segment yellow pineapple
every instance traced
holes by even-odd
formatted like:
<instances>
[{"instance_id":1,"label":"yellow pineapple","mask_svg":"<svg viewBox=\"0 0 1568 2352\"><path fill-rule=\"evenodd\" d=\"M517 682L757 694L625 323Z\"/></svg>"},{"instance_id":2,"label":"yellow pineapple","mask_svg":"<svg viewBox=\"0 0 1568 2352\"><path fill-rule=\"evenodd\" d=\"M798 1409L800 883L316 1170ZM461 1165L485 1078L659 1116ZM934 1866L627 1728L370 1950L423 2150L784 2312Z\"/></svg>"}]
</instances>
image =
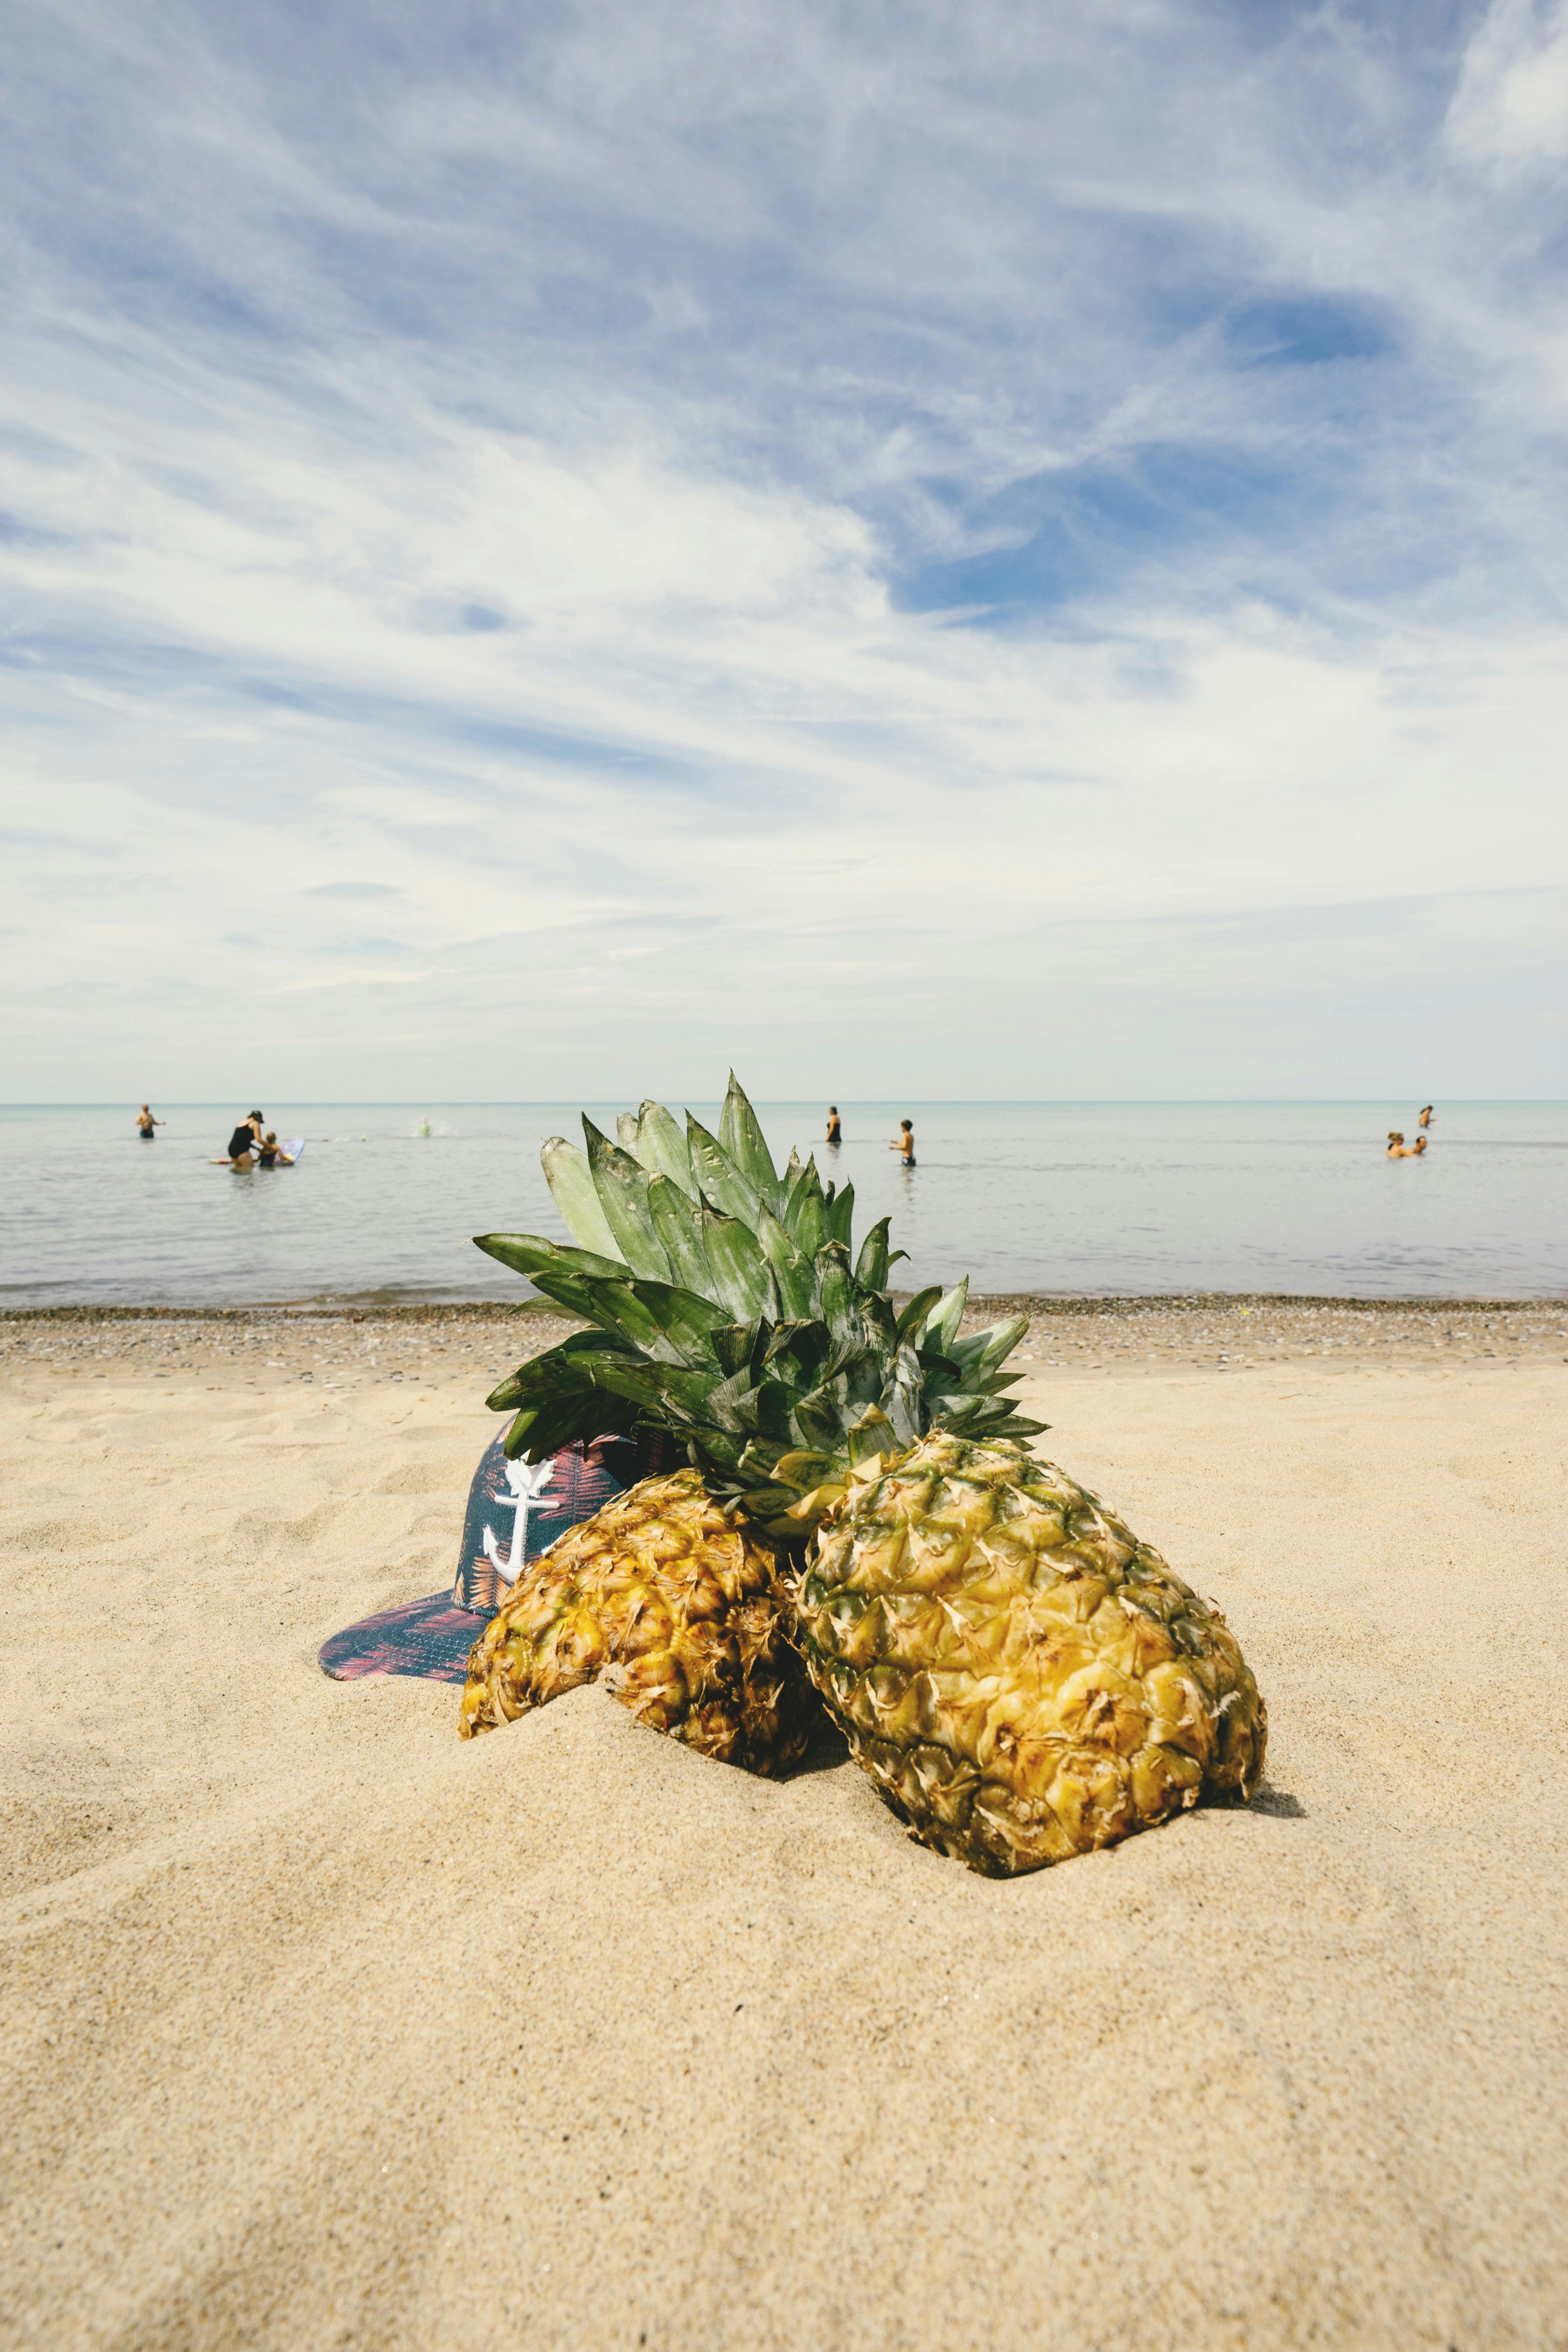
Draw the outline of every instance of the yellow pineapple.
<instances>
[{"instance_id":1,"label":"yellow pineapple","mask_svg":"<svg viewBox=\"0 0 1568 2352\"><path fill-rule=\"evenodd\" d=\"M861 1466L823 1520L795 1587L798 1637L812 1676L885 1799L924 1843L990 1875L1010 1875L1105 1845L1205 1797L1251 1796L1264 1764L1267 1711L1225 1619L1076 1481L1004 1438L977 1444L941 1432L900 1455Z\"/></svg>"},{"instance_id":2,"label":"yellow pineapple","mask_svg":"<svg viewBox=\"0 0 1568 2352\"><path fill-rule=\"evenodd\" d=\"M803 1752L817 1708L800 1658L784 1635L775 1543L714 1503L695 1469L645 1479L563 1537L523 1572L471 1654L458 1728L465 1738L502 1725L613 1668L615 1694L640 1720L717 1759L764 1774L779 1772Z\"/></svg>"}]
</instances>

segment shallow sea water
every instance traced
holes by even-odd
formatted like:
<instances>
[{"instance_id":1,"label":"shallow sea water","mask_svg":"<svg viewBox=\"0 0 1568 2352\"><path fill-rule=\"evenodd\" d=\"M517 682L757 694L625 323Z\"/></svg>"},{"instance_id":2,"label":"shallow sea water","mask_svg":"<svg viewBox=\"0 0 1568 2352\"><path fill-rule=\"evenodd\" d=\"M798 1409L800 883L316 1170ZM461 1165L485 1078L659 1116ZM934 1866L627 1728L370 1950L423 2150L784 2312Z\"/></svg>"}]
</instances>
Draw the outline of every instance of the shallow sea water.
<instances>
[{"instance_id":1,"label":"shallow sea water","mask_svg":"<svg viewBox=\"0 0 1568 2352\"><path fill-rule=\"evenodd\" d=\"M841 1102L847 1140L837 1153L821 1147L825 1106L758 1106L781 1165L792 1142L816 1150L823 1172L857 1186L856 1232L891 1211L894 1242L910 1254L894 1279L910 1286L970 1273L974 1291L1112 1295L1223 1291L1372 1297L1557 1297L1568 1295L1568 1103L1442 1103L1425 1160L1389 1163L1382 1154L1390 1126L1414 1136L1415 1104L858 1104ZM471 1246L474 1232L519 1229L565 1238L538 1167L540 1142L557 1132L580 1137L575 1106L268 1106L268 1124L309 1141L297 1169L239 1174L207 1163L224 1147L236 1113L209 1106L153 1106L168 1122L151 1145L135 1136L132 1107L0 1108L6 1178L0 1214L0 1307L74 1303L207 1305L368 1297L394 1299L517 1299L526 1286ZM916 1124L918 1167L906 1171L885 1146L905 1111ZM589 1112L613 1136L616 1104ZM697 1117L716 1125L718 1106L693 1103Z\"/></svg>"}]
</instances>

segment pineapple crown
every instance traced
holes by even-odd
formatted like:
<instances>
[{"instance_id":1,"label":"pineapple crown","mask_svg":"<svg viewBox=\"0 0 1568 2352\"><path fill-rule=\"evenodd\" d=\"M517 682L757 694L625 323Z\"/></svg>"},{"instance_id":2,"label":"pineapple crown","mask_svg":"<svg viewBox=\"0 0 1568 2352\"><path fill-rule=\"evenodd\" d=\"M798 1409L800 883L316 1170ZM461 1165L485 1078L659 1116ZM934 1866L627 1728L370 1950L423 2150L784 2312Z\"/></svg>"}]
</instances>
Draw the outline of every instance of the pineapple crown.
<instances>
[{"instance_id":1,"label":"pineapple crown","mask_svg":"<svg viewBox=\"0 0 1568 2352\"><path fill-rule=\"evenodd\" d=\"M853 1184L823 1186L813 1160L776 1171L751 1105L732 1074L716 1138L688 1113L686 1130L656 1101L621 1117L615 1144L584 1115L584 1151L556 1137L541 1152L547 1182L576 1247L521 1234L476 1235L476 1244L589 1326L522 1365L488 1398L491 1409L515 1412L504 1450L534 1462L574 1440L656 1427L678 1435L711 1490L784 1538L802 1537L845 1488L857 1465L902 1450L936 1427L974 1437L1031 1435L1046 1425L1020 1416L1001 1365L1028 1327L1021 1316L960 1338L968 1283L919 1291L900 1311L889 1293L889 1218L874 1224L851 1262Z\"/></svg>"}]
</instances>

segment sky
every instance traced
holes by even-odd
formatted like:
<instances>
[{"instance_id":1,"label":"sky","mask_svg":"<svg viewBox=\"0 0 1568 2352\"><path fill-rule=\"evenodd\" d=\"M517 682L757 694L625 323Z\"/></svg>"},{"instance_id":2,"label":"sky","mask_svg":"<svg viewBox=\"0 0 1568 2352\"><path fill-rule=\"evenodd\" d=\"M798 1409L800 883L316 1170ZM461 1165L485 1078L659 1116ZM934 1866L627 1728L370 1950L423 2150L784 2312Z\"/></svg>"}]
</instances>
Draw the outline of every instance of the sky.
<instances>
[{"instance_id":1,"label":"sky","mask_svg":"<svg viewBox=\"0 0 1568 2352\"><path fill-rule=\"evenodd\" d=\"M1272 0L584 0L584 5L5 0L4 314L0 318L1 1098L20 1101L708 1099L732 1064L759 1099L1568 1096L1567 17L1535 0L1288 6Z\"/></svg>"}]
</instances>

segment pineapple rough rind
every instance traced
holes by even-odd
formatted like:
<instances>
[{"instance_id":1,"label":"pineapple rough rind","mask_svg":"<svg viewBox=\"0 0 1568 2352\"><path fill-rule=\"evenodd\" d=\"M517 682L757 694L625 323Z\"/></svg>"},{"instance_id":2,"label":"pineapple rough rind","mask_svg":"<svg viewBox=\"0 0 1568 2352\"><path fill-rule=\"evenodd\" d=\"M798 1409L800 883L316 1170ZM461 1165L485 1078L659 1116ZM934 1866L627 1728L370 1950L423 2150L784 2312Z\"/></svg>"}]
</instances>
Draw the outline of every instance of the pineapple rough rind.
<instances>
[{"instance_id":1,"label":"pineapple rough rind","mask_svg":"<svg viewBox=\"0 0 1568 2352\"><path fill-rule=\"evenodd\" d=\"M781 1771L803 1751L818 1711L803 1667L784 1630L787 1611L773 1544L730 1517L706 1493L697 1472L690 1469L643 1480L565 1535L527 1569L471 1652L458 1728L464 1738L492 1729L617 1666L614 1694L641 1720L708 1755L766 1776Z\"/></svg>"},{"instance_id":2,"label":"pineapple rough rind","mask_svg":"<svg viewBox=\"0 0 1568 2352\"><path fill-rule=\"evenodd\" d=\"M794 1589L799 1641L812 1678L886 1801L921 1842L991 1876L1016 1875L1110 1843L1206 1796L1251 1796L1263 1769L1267 1710L1226 1621L1113 1515L1067 1475L1005 1439L977 1444L941 1432L856 1482L824 1523Z\"/></svg>"}]
</instances>

